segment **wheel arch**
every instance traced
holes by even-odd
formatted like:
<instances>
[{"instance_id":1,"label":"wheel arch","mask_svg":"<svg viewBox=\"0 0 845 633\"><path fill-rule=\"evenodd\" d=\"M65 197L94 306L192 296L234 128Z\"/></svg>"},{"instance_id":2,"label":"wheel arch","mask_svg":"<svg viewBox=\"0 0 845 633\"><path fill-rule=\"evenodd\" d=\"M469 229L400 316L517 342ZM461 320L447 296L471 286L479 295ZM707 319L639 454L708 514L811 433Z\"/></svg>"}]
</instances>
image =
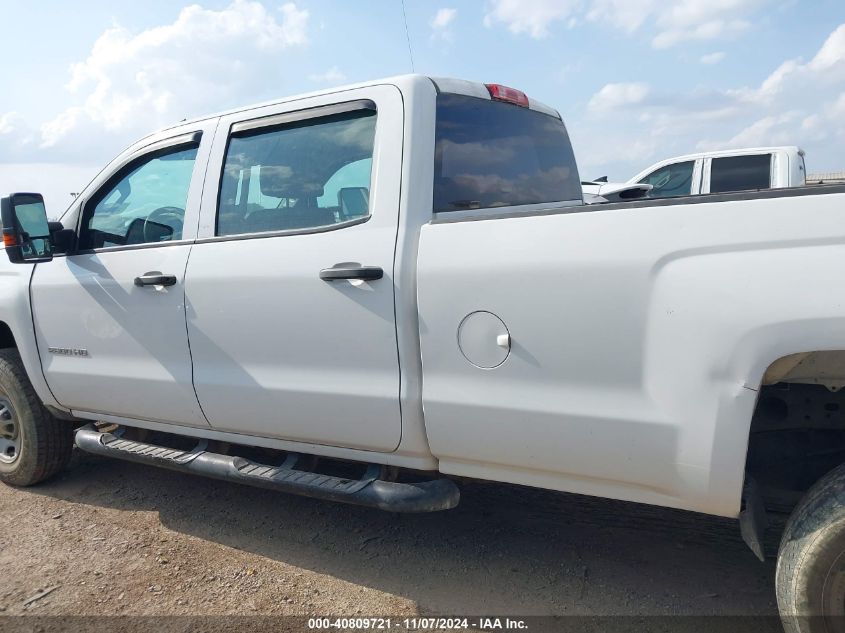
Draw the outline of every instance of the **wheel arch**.
<instances>
[{"instance_id":1,"label":"wheel arch","mask_svg":"<svg viewBox=\"0 0 845 633\"><path fill-rule=\"evenodd\" d=\"M766 367L760 382L749 426L745 465L745 479L753 478L758 485L768 507L789 511L815 482L845 461L845 350L815 350L782 355Z\"/></svg>"},{"instance_id":2,"label":"wheel arch","mask_svg":"<svg viewBox=\"0 0 845 633\"><path fill-rule=\"evenodd\" d=\"M17 348L17 342L11 329L7 323L3 321L0 321L0 349Z\"/></svg>"},{"instance_id":3,"label":"wheel arch","mask_svg":"<svg viewBox=\"0 0 845 633\"><path fill-rule=\"evenodd\" d=\"M845 386L845 350L822 350L795 353L780 357L771 363L764 373L761 382L761 387L781 383L820 384L832 391L838 391Z\"/></svg>"}]
</instances>

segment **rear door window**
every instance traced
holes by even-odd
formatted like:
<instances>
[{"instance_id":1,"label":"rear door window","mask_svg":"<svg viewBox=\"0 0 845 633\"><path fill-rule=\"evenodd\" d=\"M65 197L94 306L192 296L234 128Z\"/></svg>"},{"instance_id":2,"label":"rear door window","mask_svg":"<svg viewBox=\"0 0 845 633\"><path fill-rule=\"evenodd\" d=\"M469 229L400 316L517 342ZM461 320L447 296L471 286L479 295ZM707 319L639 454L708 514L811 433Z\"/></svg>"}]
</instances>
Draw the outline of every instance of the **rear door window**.
<instances>
[{"instance_id":1,"label":"rear door window","mask_svg":"<svg viewBox=\"0 0 845 633\"><path fill-rule=\"evenodd\" d=\"M762 189L768 189L771 185L771 154L736 156L720 158L713 158L711 162L710 192L715 193Z\"/></svg>"},{"instance_id":2,"label":"rear door window","mask_svg":"<svg viewBox=\"0 0 845 633\"><path fill-rule=\"evenodd\" d=\"M695 161L684 161L663 166L657 169L639 181L640 183L651 184L654 188L648 193L650 198L660 198L680 196L687 196L691 194L692 180L695 165Z\"/></svg>"},{"instance_id":3,"label":"rear door window","mask_svg":"<svg viewBox=\"0 0 845 633\"><path fill-rule=\"evenodd\" d=\"M437 99L434 198L434 208L436 212L573 201L582 199L581 185L570 141L563 122L558 118L512 104L453 94L440 94Z\"/></svg>"},{"instance_id":4,"label":"rear door window","mask_svg":"<svg viewBox=\"0 0 845 633\"><path fill-rule=\"evenodd\" d=\"M219 197L217 231L218 236L284 231L311 231L366 218L370 215L369 200L376 119L375 111L366 109L273 127L260 128L232 135L227 150Z\"/></svg>"}]
</instances>

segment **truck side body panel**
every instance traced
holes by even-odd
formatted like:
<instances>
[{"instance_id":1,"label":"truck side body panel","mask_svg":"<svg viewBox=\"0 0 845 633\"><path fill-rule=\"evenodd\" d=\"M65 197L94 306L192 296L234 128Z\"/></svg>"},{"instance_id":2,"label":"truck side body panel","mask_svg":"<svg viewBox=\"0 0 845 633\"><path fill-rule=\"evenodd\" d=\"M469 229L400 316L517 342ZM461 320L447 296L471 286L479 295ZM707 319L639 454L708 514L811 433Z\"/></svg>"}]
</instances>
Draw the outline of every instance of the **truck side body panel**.
<instances>
[{"instance_id":1,"label":"truck side body panel","mask_svg":"<svg viewBox=\"0 0 845 633\"><path fill-rule=\"evenodd\" d=\"M845 256L845 232L841 220L842 194L688 204L623 208L509 218L454 220L444 213L422 231L419 265L419 298L426 420L431 446L444 472L657 504L729 516L738 514L750 421L763 372L774 359L799 350L845 349L841 264ZM496 314L511 336L508 358L495 369L479 369L466 359L459 345L459 329L466 316L479 311ZM495 350L498 341L489 335L484 345Z\"/></svg>"}]
</instances>

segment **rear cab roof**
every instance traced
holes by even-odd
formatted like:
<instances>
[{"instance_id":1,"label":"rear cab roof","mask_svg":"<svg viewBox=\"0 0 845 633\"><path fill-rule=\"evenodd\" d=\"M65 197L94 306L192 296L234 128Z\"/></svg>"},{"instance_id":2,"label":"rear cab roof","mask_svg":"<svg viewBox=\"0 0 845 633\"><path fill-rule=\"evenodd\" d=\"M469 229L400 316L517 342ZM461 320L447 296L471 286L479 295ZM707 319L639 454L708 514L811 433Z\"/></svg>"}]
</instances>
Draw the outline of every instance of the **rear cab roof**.
<instances>
[{"instance_id":1,"label":"rear cab roof","mask_svg":"<svg viewBox=\"0 0 845 633\"><path fill-rule=\"evenodd\" d=\"M454 93L492 101L491 94L484 83L451 78L433 77L420 74L405 74L386 78L351 84L274 99L259 103L255 103L187 119L159 129L138 139L120 153L89 183L83 189L82 194L87 192L113 164L147 146L178 134L184 129L188 131L195 129L198 125L224 116L243 113L268 106L292 103L321 96L336 95L341 99L344 92L363 88L388 85L395 86L405 97L406 103L415 101L419 95L438 93ZM560 114L556 110L545 104L529 97L529 108L561 120ZM68 207L59 217L64 218L76 205L77 201L72 201Z\"/></svg>"},{"instance_id":2,"label":"rear cab roof","mask_svg":"<svg viewBox=\"0 0 845 633\"><path fill-rule=\"evenodd\" d=\"M406 74L336 87L328 89L293 95L264 102L241 106L231 109L185 120L158 130L149 136L176 129L183 126L189 126L205 120L243 112L262 107L292 102L318 96L337 94L356 89L380 85L394 85L402 91L411 90L415 84L431 82L438 92L460 94L488 100L492 100L485 83L452 78L434 77L418 74ZM560 115L557 110L529 96L529 108L560 119Z\"/></svg>"},{"instance_id":3,"label":"rear cab roof","mask_svg":"<svg viewBox=\"0 0 845 633\"><path fill-rule=\"evenodd\" d=\"M439 92L465 95L488 100L493 100L485 83L449 78L433 77L429 77ZM536 111L544 113L559 119L561 118L559 112L553 108L543 103L528 96L529 108Z\"/></svg>"}]
</instances>

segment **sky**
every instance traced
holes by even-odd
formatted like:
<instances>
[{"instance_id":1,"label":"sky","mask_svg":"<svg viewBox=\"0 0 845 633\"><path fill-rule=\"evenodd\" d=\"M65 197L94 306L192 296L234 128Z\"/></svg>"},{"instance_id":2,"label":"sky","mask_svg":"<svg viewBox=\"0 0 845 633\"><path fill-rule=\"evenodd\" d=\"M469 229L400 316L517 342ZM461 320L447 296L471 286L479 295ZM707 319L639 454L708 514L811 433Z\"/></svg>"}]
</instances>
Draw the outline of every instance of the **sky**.
<instances>
[{"instance_id":1,"label":"sky","mask_svg":"<svg viewBox=\"0 0 845 633\"><path fill-rule=\"evenodd\" d=\"M184 119L303 92L411 72L506 84L559 109L570 132L582 177L626 180L657 160L694 151L765 145L798 145L807 151L808 172L845 171L845 0L405 0L407 38L401 0L202 0L192 3L169 0L122 1L118 0L0 0L0 20L5 26L0 43L0 193L35 190L45 194L49 214L56 217L109 160L141 136Z\"/></svg>"}]
</instances>

